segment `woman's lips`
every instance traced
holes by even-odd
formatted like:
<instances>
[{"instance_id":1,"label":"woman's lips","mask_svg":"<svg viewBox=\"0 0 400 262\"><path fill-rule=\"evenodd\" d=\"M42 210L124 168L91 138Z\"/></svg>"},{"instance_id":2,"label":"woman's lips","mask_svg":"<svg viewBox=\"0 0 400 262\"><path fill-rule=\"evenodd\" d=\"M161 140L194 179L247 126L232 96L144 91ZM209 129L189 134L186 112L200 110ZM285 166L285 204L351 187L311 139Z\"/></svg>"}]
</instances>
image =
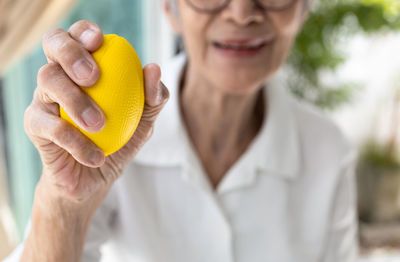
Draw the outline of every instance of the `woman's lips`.
<instances>
[{"instance_id":1,"label":"woman's lips","mask_svg":"<svg viewBox=\"0 0 400 262\"><path fill-rule=\"evenodd\" d=\"M259 53L266 46L272 43L274 39L229 39L227 40L215 41L212 43L214 48L220 53L226 56L233 57L248 57L253 56Z\"/></svg>"}]
</instances>

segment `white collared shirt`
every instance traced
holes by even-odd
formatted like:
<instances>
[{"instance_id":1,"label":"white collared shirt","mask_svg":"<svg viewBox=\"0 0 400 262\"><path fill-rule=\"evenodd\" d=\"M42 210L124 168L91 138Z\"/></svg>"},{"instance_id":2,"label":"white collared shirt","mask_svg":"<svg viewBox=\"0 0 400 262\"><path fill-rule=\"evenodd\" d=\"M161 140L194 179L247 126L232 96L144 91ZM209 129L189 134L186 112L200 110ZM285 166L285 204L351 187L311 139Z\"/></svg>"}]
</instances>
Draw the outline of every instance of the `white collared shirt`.
<instances>
[{"instance_id":1,"label":"white collared shirt","mask_svg":"<svg viewBox=\"0 0 400 262\"><path fill-rule=\"evenodd\" d=\"M228 172L214 191L187 136L179 111L178 86L186 59L185 55L179 55L163 68L163 81L170 90L171 98L157 120L153 136L142 149L115 184L95 216L88 234L83 261L88 262L98 261L103 257L102 261L167 262L343 262L357 261L357 233L354 170L356 154L333 123L312 107L299 102L285 89L283 83L276 79L270 81L266 89L266 117L261 131L241 158ZM6 262L18 261L22 244Z\"/></svg>"}]
</instances>

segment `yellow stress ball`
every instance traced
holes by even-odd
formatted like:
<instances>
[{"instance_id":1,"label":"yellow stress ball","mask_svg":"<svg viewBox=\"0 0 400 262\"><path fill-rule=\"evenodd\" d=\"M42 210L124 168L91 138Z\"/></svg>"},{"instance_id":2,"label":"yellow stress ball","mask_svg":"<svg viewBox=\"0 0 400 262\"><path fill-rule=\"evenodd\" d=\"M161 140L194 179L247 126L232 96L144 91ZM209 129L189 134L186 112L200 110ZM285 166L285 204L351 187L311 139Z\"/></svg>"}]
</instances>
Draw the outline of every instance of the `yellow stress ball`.
<instances>
[{"instance_id":1,"label":"yellow stress ball","mask_svg":"<svg viewBox=\"0 0 400 262\"><path fill-rule=\"evenodd\" d=\"M90 133L83 130L74 123L61 107L59 116L75 126L101 149L103 150L106 156L118 151L130 139L138 125L142 115L145 100L143 80L143 72L141 63L137 54L128 41L117 35L111 34L104 36L104 40L102 45L97 51L92 54L100 69L101 74L98 82L94 85L90 87L82 87L81 89L88 94L101 109L104 113L106 120L104 128L99 133Z\"/></svg>"}]
</instances>

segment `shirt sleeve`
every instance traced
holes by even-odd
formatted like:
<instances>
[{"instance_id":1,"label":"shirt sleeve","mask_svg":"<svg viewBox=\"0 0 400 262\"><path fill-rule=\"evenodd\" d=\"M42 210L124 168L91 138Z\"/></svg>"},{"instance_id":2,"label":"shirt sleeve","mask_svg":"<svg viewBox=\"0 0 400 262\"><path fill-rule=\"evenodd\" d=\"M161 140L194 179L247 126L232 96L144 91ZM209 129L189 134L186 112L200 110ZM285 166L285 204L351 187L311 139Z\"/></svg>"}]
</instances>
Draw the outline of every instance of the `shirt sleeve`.
<instances>
[{"instance_id":1,"label":"shirt sleeve","mask_svg":"<svg viewBox=\"0 0 400 262\"><path fill-rule=\"evenodd\" d=\"M335 193L333 202L332 211L330 218L328 233L328 238L325 247L322 262L335 262L339 261L344 262L352 262L357 261L358 253L358 242L357 234L358 228L356 202L356 193L355 170L357 159L357 154L353 151L345 160L342 166Z\"/></svg>"},{"instance_id":2,"label":"shirt sleeve","mask_svg":"<svg viewBox=\"0 0 400 262\"><path fill-rule=\"evenodd\" d=\"M85 245L83 253L82 262L96 262L100 261L101 257L101 247L110 237L112 233L112 225L113 220L116 215L115 200L115 196L111 190L102 204L96 212L91 223L86 239ZM20 244L14 250L3 262L19 262L21 258L23 251L26 238L30 232L31 222L29 221L25 231L24 241Z\"/></svg>"}]
</instances>

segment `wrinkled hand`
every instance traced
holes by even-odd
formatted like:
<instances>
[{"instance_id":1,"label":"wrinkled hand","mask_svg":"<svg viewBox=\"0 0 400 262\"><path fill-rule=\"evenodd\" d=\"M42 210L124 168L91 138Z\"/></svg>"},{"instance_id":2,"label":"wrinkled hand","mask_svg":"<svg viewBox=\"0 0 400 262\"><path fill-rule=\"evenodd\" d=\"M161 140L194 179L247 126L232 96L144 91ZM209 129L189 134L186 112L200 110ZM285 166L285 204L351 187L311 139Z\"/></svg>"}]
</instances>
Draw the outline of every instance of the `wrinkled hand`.
<instances>
[{"instance_id":1,"label":"wrinkled hand","mask_svg":"<svg viewBox=\"0 0 400 262\"><path fill-rule=\"evenodd\" d=\"M114 182L122 173L125 167L152 134L154 121L169 97L168 89L160 82L161 72L157 65L151 64L144 67L145 105L142 118L134 134L124 147L112 155L105 157L102 151L76 128L59 117L59 107L64 108L68 115L83 129L89 132L98 132L105 126L105 118L99 107L91 99L79 86L83 88L93 85L98 80L100 73L99 69L91 54L101 46L103 39L102 31L96 24L86 21L79 21L71 26L67 32L59 28L46 34L43 38L43 47L48 63L39 70L37 78L37 85L32 103L26 110L24 122L26 132L39 152L42 160L43 172L39 185L47 197L55 197L71 203L82 204L93 198L99 198L99 203Z\"/></svg>"}]
</instances>

